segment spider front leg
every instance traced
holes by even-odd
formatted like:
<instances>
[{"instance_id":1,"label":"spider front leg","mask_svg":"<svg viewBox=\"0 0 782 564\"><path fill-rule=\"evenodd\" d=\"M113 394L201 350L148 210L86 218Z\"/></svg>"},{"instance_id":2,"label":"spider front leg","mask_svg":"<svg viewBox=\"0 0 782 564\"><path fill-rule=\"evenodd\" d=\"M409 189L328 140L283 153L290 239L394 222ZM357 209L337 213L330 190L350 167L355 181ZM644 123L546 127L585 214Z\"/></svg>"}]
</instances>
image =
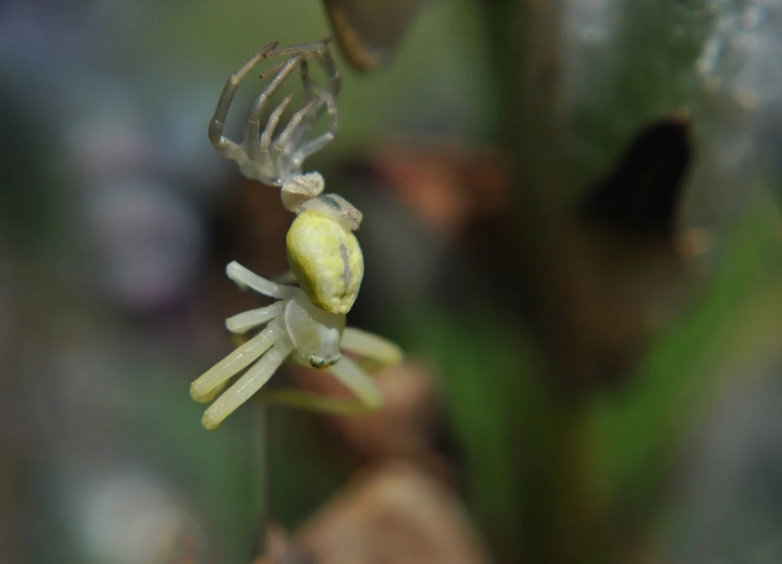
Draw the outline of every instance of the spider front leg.
<instances>
[{"instance_id":1,"label":"spider front leg","mask_svg":"<svg viewBox=\"0 0 782 564\"><path fill-rule=\"evenodd\" d=\"M381 406L383 400L382 393L374 381L365 370L352 360L342 355L341 359L329 369L337 379L356 396L359 405L353 407L352 413L357 414L373 411ZM342 350L354 353L359 356L373 360L385 367L390 367L399 364L403 358L403 354L400 348L392 342L373 334L354 328L346 327L343 332L340 344Z\"/></svg>"},{"instance_id":2,"label":"spider front leg","mask_svg":"<svg viewBox=\"0 0 782 564\"><path fill-rule=\"evenodd\" d=\"M226 327L228 331L234 334L242 334L252 329L256 328L277 317L284 313L286 302L281 301L266 307L251 310L240 313L231 317L226 320Z\"/></svg>"},{"instance_id":3,"label":"spider front leg","mask_svg":"<svg viewBox=\"0 0 782 564\"><path fill-rule=\"evenodd\" d=\"M191 396L196 402L203 403L209 402L222 388L229 379L243 370L261 356L285 334L284 322L280 317L272 321L267 328L235 350L193 382L190 390Z\"/></svg>"},{"instance_id":4,"label":"spider front leg","mask_svg":"<svg viewBox=\"0 0 782 564\"><path fill-rule=\"evenodd\" d=\"M215 430L223 420L263 387L293 350L293 343L289 337L285 336L280 338L268 352L211 405L204 413L201 424L208 430Z\"/></svg>"},{"instance_id":5,"label":"spider front leg","mask_svg":"<svg viewBox=\"0 0 782 564\"><path fill-rule=\"evenodd\" d=\"M359 403L354 413L359 414L363 412L370 412L375 410L382 406L383 400L383 396L380 389L367 373L351 360L344 356L340 360L329 369L338 380L355 395Z\"/></svg>"},{"instance_id":6,"label":"spider front leg","mask_svg":"<svg viewBox=\"0 0 782 564\"><path fill-rule=\"evenodd\" d=\"M295 296L297 291L295 288L278 284L261 277L247 269L236 261L233 261L226 266L226 275L232 280L241 288L249 288L263 295L283 300L289 299Z\"/></svg>"},{"instance_id":7,"label":"spider front leg","mask_svg":"<svg viewBox=\"0 0 782 564\"><path fill-rule=\"evenodd\" d=\"M344 350L377 362L383 366L388 367L397 365L403 360L403 352L397 345L388 340L368 332L352 327L346 327L343 332L340 344L340 347Z\"/></svg>"},{"instance_id":8,"label":"spider front leg","mask_svg":"<svg viewBox=\"0 0 782 564\"><path fill-rule=\"evenodd\" d=\"M230 160L238 160L245 156L245 151L240 145L223 136L227 114L237 90L244 78L277 47L278 42L273 42L262 49L250 58L238 71L230 76L225 85L216 107L215 112L209 124L208 135L210 141L218 152Z\"/></svg>"}]
</instances>

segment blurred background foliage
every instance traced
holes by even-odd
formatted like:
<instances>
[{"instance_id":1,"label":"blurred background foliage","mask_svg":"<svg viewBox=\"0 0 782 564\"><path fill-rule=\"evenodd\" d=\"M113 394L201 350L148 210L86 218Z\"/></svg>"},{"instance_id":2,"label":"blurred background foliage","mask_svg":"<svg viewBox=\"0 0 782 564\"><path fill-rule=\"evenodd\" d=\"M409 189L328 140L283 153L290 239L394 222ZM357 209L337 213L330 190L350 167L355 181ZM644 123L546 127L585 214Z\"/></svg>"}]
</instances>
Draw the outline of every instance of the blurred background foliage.
<instances>
[{"instance_id":1,"label":"blurred background foliage","mask_svg":"<svg viewBox=\"0 0 782 564\"><path fill-rule=\"evenodd\" d=\"M446 459L477 528L497 562L778 562L782 555L782 226L779 210L782 73L782 3L776 0L519 0L425 2L388 67L368 74L356 73L333 45L343 77L339 136L306 164L365 213L360 235L368 274L349 322L397 340L436 382L443 406L433 450ZM198 425L201 408L188 398L188 384L230 348L221 321L245 303L222 275L223 264L235 258L269 277L285 269L284 236L288 221L272 188L245 183L209 146L205 129L226 77L257 49L273 40L292 45L332 34L324 6L318 0L49 2L36 0L0 4L0 121L5 140L0 158L0 375L0 561L49 563L250 562L258 530L257 438L249 408L238 412L215 434ZM612 168L641 127L687 108L695 153L675 215L683 226L709 229L708 250L689 263L664 244L650 251L630 233L612 233L606 242L578 222L577 205ZM684 306L666 307L665 324L648 324L640 312L639 338L614 382L570 381L557 362L591 363L582 353L580 312L605 299L568 288L589 288L597 279L578 265L617 241L629 245L599 272L626 265L642 279L657 280L655 252L677 257L694 273L671 276L689 289ZM293 531L366 463L320 417L275 408L272 440L275 517ZM605 324L621 336L636 329L622 329L646 304L633 302ZM235 108L245 108L259 84L243 87ZM622 295L623 288L598 284L596 296ZM183 538L196 539L183 557ZM229 127L239 131L241 110Z\"/></svg>"}]
</instances>

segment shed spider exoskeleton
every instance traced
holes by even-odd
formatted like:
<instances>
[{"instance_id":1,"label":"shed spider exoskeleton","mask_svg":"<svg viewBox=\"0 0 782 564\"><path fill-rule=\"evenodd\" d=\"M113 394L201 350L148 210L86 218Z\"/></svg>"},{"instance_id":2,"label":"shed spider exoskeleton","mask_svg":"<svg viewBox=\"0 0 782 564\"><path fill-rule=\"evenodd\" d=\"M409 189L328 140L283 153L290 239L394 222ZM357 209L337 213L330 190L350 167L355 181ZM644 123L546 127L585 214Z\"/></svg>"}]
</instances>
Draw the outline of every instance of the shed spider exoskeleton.
<instances>
[{"instance_id":1,"label":"shed spider exoskeleton","mask_svg":"<svg viewBox=\"0 0 782 564\"><path fill-rule=\"evenodd\" d=\"M228 159L236 162L244 177L282 188L282 198L285 208L295 212L301 201L318 196L324 189L324 180L318 172L302 174L302 165L305 159L332 141L338 126L335 97L341 87L341 78L325 40L278 49L277 42L270 43L253 56L236 72L230 76L223 90L209 125L209 139L218 152ZM227 113L241 81L263 60L287 55L286 61L262 75L261 78L272 77L269 83L254 100L248 112L243 143L238 144L223 136ZM275 135L280 118L292 99L290 94L270 114L265 129L261 125L261 119L273 95L298 64L301 70L305 106L294 114L282 131ZM322 88L310 77L308 60L312 58L319 60L326 73L327 88ZM329 116L329 131L310 140L307 135L325 110Z\"/></svg>"}]
</instances>

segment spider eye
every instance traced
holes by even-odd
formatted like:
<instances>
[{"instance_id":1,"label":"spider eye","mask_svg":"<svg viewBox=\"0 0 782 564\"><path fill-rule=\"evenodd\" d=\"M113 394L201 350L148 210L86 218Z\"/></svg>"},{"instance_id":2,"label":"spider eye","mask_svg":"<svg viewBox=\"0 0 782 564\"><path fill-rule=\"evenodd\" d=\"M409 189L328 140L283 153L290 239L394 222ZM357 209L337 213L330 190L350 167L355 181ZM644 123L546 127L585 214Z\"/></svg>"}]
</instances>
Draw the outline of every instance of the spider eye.
<instances>
[{"instance_id":1,"label":"spider eye","mask_svg":"<svg viewBox=\"0 0 782 564\"><path fill-rule=\"evenodd\" d=\"M327 358L322 357L318 357L313 355L309 357L309 362L312 367L316 369L322 369L330 367L337 363L341 357L341 355L337 355Z\"/></svg>"}]
</instances>

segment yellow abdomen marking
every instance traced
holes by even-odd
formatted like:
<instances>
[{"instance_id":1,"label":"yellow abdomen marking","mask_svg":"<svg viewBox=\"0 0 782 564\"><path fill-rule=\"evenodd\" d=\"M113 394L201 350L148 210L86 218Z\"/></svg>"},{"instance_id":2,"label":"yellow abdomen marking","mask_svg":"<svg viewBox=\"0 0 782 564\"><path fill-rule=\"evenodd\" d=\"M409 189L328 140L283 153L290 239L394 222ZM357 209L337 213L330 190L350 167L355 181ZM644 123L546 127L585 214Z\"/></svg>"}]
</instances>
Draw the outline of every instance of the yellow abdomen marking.
<instances>
[{"instance_id":1,"label":"yellow abdomen marking","mask_svg":"<svg viewBox=\"0 0 782 564\"><path fill-rule=\"evenodd\" d=\"M329 312L337 314L347 314L356 299L364 273L363 256L357 238L339 220L314 211L304 211L297 216L287 233L287 250L290 267L300 283L303 290L315 305Z\"/></svg>"}]
</instances>

